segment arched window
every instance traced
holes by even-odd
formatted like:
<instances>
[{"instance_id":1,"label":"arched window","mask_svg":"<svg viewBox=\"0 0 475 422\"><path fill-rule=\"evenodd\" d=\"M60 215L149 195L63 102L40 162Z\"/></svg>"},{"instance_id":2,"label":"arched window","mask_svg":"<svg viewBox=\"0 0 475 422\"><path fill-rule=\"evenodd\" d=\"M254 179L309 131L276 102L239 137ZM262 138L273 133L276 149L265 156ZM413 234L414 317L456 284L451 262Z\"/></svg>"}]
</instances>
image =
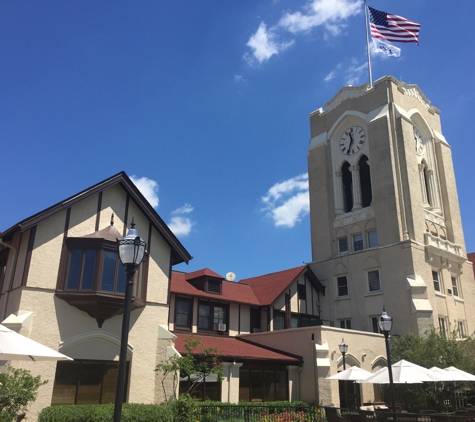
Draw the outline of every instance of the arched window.
<instances>
[{"instance_id":1,"label":"arched window","mask_svg":"<svg viewBox=\"0 0 475 422\"><path fill-rule=\"evenodd\" d=\"M361 191L362 208L367 207L371 205L372 199L371 177L370 174L370 167L368 163L368 159L364 154L359 161Z\"/></svg>"},{"instance_id":2,"label":"arched window","mask_svg":"<svg viewBox=\"0 0 475 422\"><path fill-rule=\"evenodd\" d=\"M344 201L344 212L350 212L353 207L353 194L352 179L352 175L350 169L350 164L346 161L342 166L341 172L342 176L343 193Z\"/></svg>"}]
</instances>

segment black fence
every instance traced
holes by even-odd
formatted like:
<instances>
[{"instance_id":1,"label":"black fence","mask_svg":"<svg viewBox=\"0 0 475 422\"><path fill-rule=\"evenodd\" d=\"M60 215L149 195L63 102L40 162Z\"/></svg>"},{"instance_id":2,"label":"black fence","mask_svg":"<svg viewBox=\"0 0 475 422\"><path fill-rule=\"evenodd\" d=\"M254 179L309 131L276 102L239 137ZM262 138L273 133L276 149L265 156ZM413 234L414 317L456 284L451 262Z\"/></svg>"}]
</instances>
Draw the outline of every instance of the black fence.
<instances>
[{"instance_id":1,"label":"black fence","mask_svg":"<svg viewBox=\"0 0 475 422\"><path fill-rule=\"evenodd\" d=\"M226 406L200 404L199 422L215 422L219 421L238 422L323 422L327 421L324 409L320 407L310 406L285 406L245 404L240 405Z\"/></svg>"}]
</instances>

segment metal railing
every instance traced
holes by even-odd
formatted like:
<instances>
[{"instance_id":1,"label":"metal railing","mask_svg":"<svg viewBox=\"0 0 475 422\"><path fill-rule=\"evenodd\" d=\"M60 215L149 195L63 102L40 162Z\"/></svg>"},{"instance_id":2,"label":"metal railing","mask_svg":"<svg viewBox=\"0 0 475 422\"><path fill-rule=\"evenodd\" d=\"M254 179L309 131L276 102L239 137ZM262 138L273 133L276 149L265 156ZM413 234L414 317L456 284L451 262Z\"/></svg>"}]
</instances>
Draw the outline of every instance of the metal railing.
<instances>
[{"instance_id":1,"label":"metal railing","mask_svg":"<svg viewBox=\"0 0 475 422\"><path fill-rule=\"evenodd\" d=\"M220 406L204 404L200 404L199 419L200 422L216 422L220 421L237 422L326 422L326 417L323 408L312 406L285 406L258 404L247 404L227 406Z\"/></svg>"}]
</instances>

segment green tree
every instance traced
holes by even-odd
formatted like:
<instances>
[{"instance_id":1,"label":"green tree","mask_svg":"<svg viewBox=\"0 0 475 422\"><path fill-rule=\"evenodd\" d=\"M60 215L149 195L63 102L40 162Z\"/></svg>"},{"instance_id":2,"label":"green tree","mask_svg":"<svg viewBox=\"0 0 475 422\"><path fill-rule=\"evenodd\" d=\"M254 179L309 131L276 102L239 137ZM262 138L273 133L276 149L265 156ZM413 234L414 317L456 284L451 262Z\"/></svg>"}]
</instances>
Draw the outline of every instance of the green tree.
<instances>
[{"instance_id":1,"label":"green tree","mask_svg":"<svg viewBox=\"0 0 475 422\"><path fill-rule=\"evenodd\" d=\"M204 348L201 340L191 335L185 339L185 346L186 353L181 356L177 355L171 356L170 358L156 366L155 371L162 373L162 386L166 400L168 396L166 389L167 377L172 376L173 398L176 399L176 393L178 382L178 377L184 377L193 376L195 379L186 393L191 395L201 383L204 383L207 376L214 374L218 376L218 381L222 382L222 365L218 358L218 348Z\"/></svg>"},{"instance_id":2,"label":"green tree","mask_svg":"<svg viewBox=\"0 0 475 422\"><path fill-rule=\"evenodd\" d=\"M419 337L414 334L410 333L403 337L392 339L391 350L391 358L393 363L403 359L424 367L429 368L436 366L442 368L453 366L471 373L475 371L475 360L474 339L468 338L459 340L456 332L446 337L434 329L426 333L426 337ZM469 383L453 382L443 382L431 383L395 385L396 401L405 403L414 409L427 408L438 408L442 406L451 407L446 398L452 398L457 389L473 387Z\"/></svg>"},{"instance_id":3,"label":"green tree","mask_svg":"<svg viewBox=\"0 0 475 422\"><path fill-rule=\"evenodd\" d=\"M10 422L16 419L19 413L26 410L27 404L36 399L38 390L40 386L44 385L48 381L41 381L40 376L33 377L28 370L15 368L8 366L5 372L0 373L0 422Z\"/></svg>"}]
</instances>

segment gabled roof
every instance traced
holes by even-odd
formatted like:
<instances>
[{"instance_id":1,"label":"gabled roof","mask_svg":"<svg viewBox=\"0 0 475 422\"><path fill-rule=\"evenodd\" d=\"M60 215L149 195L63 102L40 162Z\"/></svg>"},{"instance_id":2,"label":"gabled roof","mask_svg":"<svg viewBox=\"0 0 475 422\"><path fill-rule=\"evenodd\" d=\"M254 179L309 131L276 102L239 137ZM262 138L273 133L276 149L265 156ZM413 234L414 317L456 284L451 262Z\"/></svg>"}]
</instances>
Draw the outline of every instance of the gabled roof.
<instances>
[{"instance_id":1,"label":"gabled roof","mask_svg":"<svg viewBox=\"0 0 475 422\"><path fill-rule=\"evenodd\" d=\"M226 337L193 335L193 337L201 340L203 344L195 349L197 355L202 348L216 348L218 351L218 356L222 359L240 359L259 360L272 361L270 362L281 361L296 364L302 361L301 357L265 347L236 337ZM175 341L175 349L181 354L186 353L185 346L185 339L189 336L186 334L175 334L177 337Z\"/></svg>"},{"instance_id":2,"label":"gabled roof","mask_svg":"<svg viewBox=\"0 0 475 422\"><path fill-rule=\"evenodd\" d=\"M225 278L220 275L207 268L203 269L192 272L186 274L185 276L186 280L191 280L196 279L202 277L208 277L217 278L222 280Z\"/></svg>"},{"instance_id":3,"label":"gabled roof","mask_svg":"<svg viewBox=\"0 0 475 422\"><path fill-rule=\"evenodd\" d=\"M202 270L187 274L182 272L173 271L171 279L171 292L177 294L196 297L206 298L234 303L240 303L259 306L261 305L253 291L249 285L238 283L222 280L222 294L219 295L205 292L192 285L188 280L190 280L189 274L195 275L190 279L197 278L196 274L204 275L205 270ZM222 279L223 278L210 270L205 271Z\"/></svg>"},{"instance_id":4,"label":"gabled roof","mask_svg":"<svg viewBox=\"0 0 475 422\"><path fill-rule=\"evenodd\" d=\"M261 304L264 306L272 304L282 293L286 289L297 279L304 273L306 273L307 277L317 291L324 293L324 288L311 270L306 264L298 267L261 276L246 279L239 281L239 283L248 284L254 292Z\"/></svg>"},{"instance_id":5,"label":"gabled roof","mask_svg":"<svg viewBox=\"0 0 475 422\"><path fill-rule=\"evenodd\" d=\"M120 185L145 216L150 220L154 227L171 248L172 261L172 265L184 262L188 263L192 258L188 252L161 218L139 190L126 174L125 172L121 172L80 192L60 202L21 221L5 231L0 236L3 239L8 239L11 235L17 231L25 231L39 223L41 221L71 206L112 186Z\"/></svg>"},{"instance_id":6,"label":"gabled roof","mask_svg":"<svg viewBox=\"0 0 475 422\"><path fill-rule=\"evenodd\" d=\"M209 276L222 279L224 278L208 269L199 270L192 273L173 272L171 282L171 293L180 294L190 296L208 298L223 301L261 306L271 305L284 291L304 273L309 281L316 290L325 294L325 287L320 283L315 275L307 265L303 265L298 267L265 275L246 279L236 282L222 281L222 294L220 295L205 292L192 285L189 281L202 276Z\"/></svg>"}]
</instances>

